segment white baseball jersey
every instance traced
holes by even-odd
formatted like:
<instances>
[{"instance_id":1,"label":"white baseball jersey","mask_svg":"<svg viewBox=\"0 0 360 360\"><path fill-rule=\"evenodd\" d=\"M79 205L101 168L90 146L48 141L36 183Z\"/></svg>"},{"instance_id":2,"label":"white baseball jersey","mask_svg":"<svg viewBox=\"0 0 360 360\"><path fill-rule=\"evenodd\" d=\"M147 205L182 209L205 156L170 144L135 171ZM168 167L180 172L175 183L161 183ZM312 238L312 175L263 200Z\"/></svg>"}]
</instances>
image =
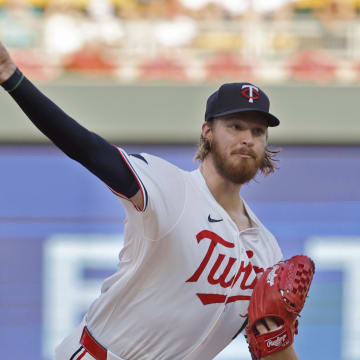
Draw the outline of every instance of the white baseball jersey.
<instances>
[{"instance_id":1,"label":"white baseball jersey","mask_svg":"<svg viewBox=\"0 0 360 360\"><path fill-rule=\"evenodd\" d=\"M119 256L120 260L118 271L104 282L101 295L91 306L87 314L88 327L96 340L113 353L126 360L205 360L214 358L233 338L245 321L250 297L258 274L282 259L282 253L274 237L261 223L245 203L246 209L255 227L240 231L227 213L216 201L209 190L199 169L191 172L184 171L162 159L146 154L140 156L129 156L122 149L118 149L137 179L144 199L144 207L140 209L129 201L122 200L127 213L124 247Z\"/></svg>"}]
</instances>

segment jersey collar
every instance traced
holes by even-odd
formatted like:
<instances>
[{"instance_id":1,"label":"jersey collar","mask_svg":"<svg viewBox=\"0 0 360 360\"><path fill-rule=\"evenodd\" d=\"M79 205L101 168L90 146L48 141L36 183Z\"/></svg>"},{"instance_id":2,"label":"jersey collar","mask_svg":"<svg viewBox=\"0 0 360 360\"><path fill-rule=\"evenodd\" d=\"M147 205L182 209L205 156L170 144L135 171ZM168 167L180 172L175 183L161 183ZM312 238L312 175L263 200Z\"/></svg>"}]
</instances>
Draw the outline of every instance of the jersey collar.
<instances>
[{"instance_id":1,"label":"jersey collar","mask_svg":"<svg viewBox=\"0 0 360 360\"><path fill-rule=\"evenodd\" d=\"M229 215L221 205L217 202L212 193L208 187L204 177L203 176L200 170L200 168L196 168L198 169L192 171L191 174L194 179L200 187L210 198L218 210L222 215L223 216L229 220L236 228L239 232L238 228L234 222ZM259 221L243 198L241 198L244 204L246 210L250 218L255 225L256 223L256 227L249 228L245 230L241 231L241 232L245 231L256 230L260 227L260 223ZM240 198L240 193L239 196Z\"/></svg>"}]
</instances>

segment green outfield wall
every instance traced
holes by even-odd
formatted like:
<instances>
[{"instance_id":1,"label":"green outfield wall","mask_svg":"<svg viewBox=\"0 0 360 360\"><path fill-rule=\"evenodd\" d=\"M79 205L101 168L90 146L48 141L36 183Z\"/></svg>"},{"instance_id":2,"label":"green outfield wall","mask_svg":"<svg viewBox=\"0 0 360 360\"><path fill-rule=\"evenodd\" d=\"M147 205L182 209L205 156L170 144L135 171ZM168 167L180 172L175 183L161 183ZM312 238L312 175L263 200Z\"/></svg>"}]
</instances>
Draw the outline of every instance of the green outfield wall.
<instances>
[{"instance_id":1,"label":"green outfield wall","mask_svg":"<svg viewBox=\"0 0 360 360\"><path fill-rule=\"evenodd\" d=\"M204 114L206 100L209 94L217 89L218 84L209 85L159 84L142 84L121 85L109 82L93 81L63 81L55 84L39 85L40 89L69 114L87 128L100 134L110 141L128 143L138 142L143 143L192 143L197 142ZM271 142L279 144L307 143L332 144L360 144L360 121L359 117L360 99L360 87L342 86L315 86L294 84L296 85L263 86L271 99L271 111L281 119L281 126L270 131ZM4 92L0 97L0 142L43 142L47 141L43 135L36 130L17 107L10 97Z\"/></svg>"}]
</instances>

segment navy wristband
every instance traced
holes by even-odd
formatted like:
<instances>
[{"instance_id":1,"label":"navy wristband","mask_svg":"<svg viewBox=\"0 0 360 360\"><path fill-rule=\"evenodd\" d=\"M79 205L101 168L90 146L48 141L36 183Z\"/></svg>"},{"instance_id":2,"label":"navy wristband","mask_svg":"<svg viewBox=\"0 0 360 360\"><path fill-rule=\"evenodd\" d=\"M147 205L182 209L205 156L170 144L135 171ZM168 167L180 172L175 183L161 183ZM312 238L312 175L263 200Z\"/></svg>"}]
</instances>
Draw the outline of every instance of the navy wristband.
<instances>
[{"instance_id":1,"label":"navy wristband","mask_svg":"<svg viewBox=\"0 0 360 360\"><path fill-rule=\"evenodd\" d=\"M8 79L3 83L1 85L4 89L10 93L11 92L15 90L20 84L23 80L24 78L24 76L18 68L17 68L15 72L11 75L9 79Z\"/></svg>"}]
</instances>

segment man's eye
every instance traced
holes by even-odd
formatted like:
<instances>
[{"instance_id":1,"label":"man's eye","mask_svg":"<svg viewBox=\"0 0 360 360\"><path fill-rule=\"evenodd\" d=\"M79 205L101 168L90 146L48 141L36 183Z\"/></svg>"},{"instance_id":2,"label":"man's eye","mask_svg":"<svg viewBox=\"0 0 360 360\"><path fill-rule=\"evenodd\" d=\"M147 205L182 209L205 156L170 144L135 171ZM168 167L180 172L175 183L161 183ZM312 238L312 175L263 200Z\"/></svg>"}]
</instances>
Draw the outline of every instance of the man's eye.
<instances>
[{"instance_id":1,"label":"man's eye","mask_svg":"<svg viewBox=\"0 0 360 360\"><path fill-rule=\"evenodd\" d=\"M255 135L259 136L264 134L264 133L263 129L259 128L257 128L253 129L254 136Z\"/></svg>"}]
</instances>

